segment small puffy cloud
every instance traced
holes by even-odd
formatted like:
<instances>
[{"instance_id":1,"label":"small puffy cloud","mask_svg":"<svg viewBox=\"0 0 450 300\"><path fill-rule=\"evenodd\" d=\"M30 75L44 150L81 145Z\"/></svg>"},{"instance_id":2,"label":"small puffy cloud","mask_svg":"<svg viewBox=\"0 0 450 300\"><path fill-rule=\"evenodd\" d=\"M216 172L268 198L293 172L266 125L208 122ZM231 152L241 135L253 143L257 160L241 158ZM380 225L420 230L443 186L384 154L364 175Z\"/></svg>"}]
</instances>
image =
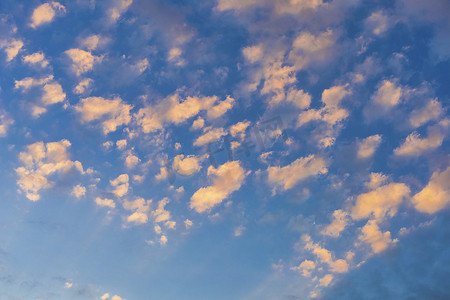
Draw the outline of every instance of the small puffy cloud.
<instances>
[{"instance_id":1,"label":"small puffy cloud","mask_svg":"<svg viewBox=\"0 0 450 300\"><path fill-rule=\"evenodd\" d=\"M365 183L365 186L371 190L372 190L376 189L382 185L384 185L389 178L388 176L384 175L381 173L371 173L369 182Z\"/></svg>"},{"instance_id":2,"label":"small puffy cloud","mask_svg":"<svg viewBox=\"0 0 450 300\"><path fill-rule=\"evenodd\" d=\"M245 132L251 123L248 121L246 122L239 122L235 124L230 127L230 134L234 137L236 137L238 134L243 133Z\"/></svg>"},{"instance_id":3,"label":"small puffy cloud","mask_svg":"<svg viewBox=\"0 0 450 300\"><path fill-rule=\"evenodd\" d=\"M433 99L429 101L429 102L425 107L418 109L415 110L411 113L410 118L410 124L415 128L419 127L432 120L436 120L437 119L442 115L444 111L441 104L436 100L438 99Z\"/></svg>"},{"instance_id":4,"label":"small puffy cloud","mask_svg":"<svg viewBox=\"0 0 450 300\"><path fill-rule=\"evenodd\" d=\"M48 75L50 76L40 78L38 79L30 77L27 77L21 80L15 80L15 89L21 89L25 91L33 87L38 86L42 86L50 82L54 79L54 75Z\"/></svg>"},{"instance_id":5,"label":"small puffy cloud","mask_svg":"<svg viewBox=\"0 0 450 300\"><path fill-rule=\"evenodd\" d=\"M204 127L205 121L203 118L199 117L193 122L192 127L192 129L196 130L200 129Z\"/></svg>"},{"instance_id":6,"label":"small puffy cloud","mask_svg":"<svg viewBox=\"0 0 450 300\"><path fill-rule=\"evenodd\" d=\"M358 144L358 149L357 154L358 158L362 159L366 159L372 157L377 149L381 143L382 139L382 135L376 134L378 135L373 135L366 138L360 142Z\"/></svg>"},{"instance_id":7,"label":"small puffy cloud","mask_svg":"<svg viewBox=\"0 0 450 300\"><path fill-rule=\"evenodd\" d=\"M65 283L64 287L66 288L70 288L74 285L73 284L69 282L65 282Z\"/></svg>"},{"instance_id":8,"label":"small puffy cloud","mask_svg":"<svg viewBox=\"0 0 450 300\"><path fill-rule=\"evenodd\" d=\"M326 275L320 279L319 280L319 285L325 287L327 287L331 282L333 278L333 275L329 274Z\"/></svg>"},{"instance_id":9,"label":"small puffy cloud","mask_svg":"<svg viewBox=\"0 0 450 300\"><path fill-rule=\"evenodd\" d=\"M103 199L99 197L98 196L95 200L95 203L99 206L103 207L107 207L112 208L112 209L116 207L114 200L105 198Z\"/></svg>"},{"instance_id":10,"label":"small puffy cloud","mask_svg":"<svg viewBox=\"0 0 450 300\"><path fill-rule=\"evenodd\" d=\"M303 112L299 114L297 123L297 127L303 126L303 125L315 120L320 120L326 123L331 126L333 126L345 119L349 116L349 112L344 109L339 107L340 104L345 97L352 93L348 89L348 85L342 85L338 86L334 86L328 89L325 89L322 94L322 102L326 105L320 109L311 109Z\"/></svg>"},{"instance_id":11,"label":"small puffy cloud","mask_svg":"<svg viewBox=\"0 0 450 300\"><path fill-rule=\"evenodd\" d=\"M110 132L114 132L119 126L126 125L131 121L130 111L132 106L124 103L121 98L107 99L100 97L88 97L81 100L79 104L75 106L75 110L81 113L83 123L84 122L101 121L104 134L108 134Z\"/></svg>"},{"instance_id":12,"label":"small puffy cloud","mask_svg":"<svg viewBox=\"0 0 450 300\"><path fill-rule=\"evenodd\" d=\"M299 182L309 177L321 174L324 174L328 172L326 163L324 159L320 157L316 157L315 155L309 155L309 156L300 158L288 165L283 167L270 167L267 169L268 175L268 181L281 187L285 190L291 189L293 187Z\"/></svg>"},{"instance_id":13,"label":"small puffy cloud","mask_svg":"<svg viewBox=\"0 0 450 300\"><path fill-rule=\"evenodd\" d=\"M125 139L120 139L122 140L117 140L116 143L117 148L120 150L124 150L127 146L127 140Z\"/></svg>"},{"instance_id":14,"label":"small puffy cloud","mask_svg":"<svg viewBox=\"0 0 450 300\"><path fill-rule=\"evenodd\" d=\"M217 7L216 7L219 11L234 10L241 10L256 4L260 1L256 0L218 0Z\"/></svg>"},{"instance_id":15,"label":"small puffy cloud","mask_svg":"<svg viewBox=\"0 0 450 300\"><path fill-rule=\"evenodd\" d=\"M305 277L310 277L311 275L311 271L315 269L316 266L314 262L309 260L304 260L299 266L290 268L291 270L300 272Z\"/></svg>"},{"instance_id":16,"label":"small puffy cloud","mask_svg":"<svg viewBox=\"0 0 450 300\"><path fill-rule=\"evenodd\" d=\"M109 293L106 293L100 297L101 300L105 300L110 298L110 297Z\"/></svg>"},{"instance_id":17,"label":"small puffy cloud","mask_svg":"<svg viewBox=\"0 0 450 300\"><path fill-rule=\"evenodd\" d=\"M165 246L167 244L168 240L166 236L164 235L163 234L160 238L160 244L161 246Z\"/></svg>"},{"instance_id":18,"label":"small puffy cloud","mask_svg":"<svg viewBox=\"0 0 450 300\"><path fill-rule=\"evenodd\" d=\"M138 165L141 160L135 155L130 152L129 152L125 159L125 165L127 168L128 169L132 169Z\"/></svg>"},{"instance_id":19,"label":"small puffy cloud","mask_svg":"<svg viewBox=\"0 0 450 300\"><path fill-rule=\"evenodd\" d=\"M226 111L230 109L234 103L234 99L229 97L217 104L218 100L218 96L208 97L187 97L183 100L178 94L174 94L167 97L161 102L154 106L147 106L139 110L135 115L138 124L142 129L144 133L148 133L163 129L163 125L172 123L178 125L197 115L202 111L208 111L207 116L211 119L217 118L223 115Z\"/></svg>"},{"instance_id":20,"label":"small puffy cloud","mask_svg":"<svg viewBox=\"0 0 450 300\"><path fill-rule=\"evenodd\" d=\"M113 2L112 0L113 6L109 9L108 13L111 21L113 22L117 22L121 15L127 11L129 7L133 2L133 0L114 0Z\"/></svg>"},{"instance_id":21,"label":"small puffy cloud","mask_svg":"<svg viewBox=\"0 0 450 300\"><path fill-rule=\"evenodd\" d=\"M322 247L318 244L312 241L309 235L303 235L302 240L306 243L304 247L307 250L311 251L317 257L319 261L328 265L333 273L346 273L348 270L348 264L345 260L341 259L336 259L338 260L333 259L332 253L328 250Z\"/></svg>"},{"instance_id":22,"label":"small puffy cloud","mask_svg":"<svg viewBox=\"0 0 450 300\"><path fill-rule=\"evenodd\" d=\"M207 187L201 188L195 192L190 201L190 208L195 210L200 213L211 210L214 207L218 205L229 196L232 192L239 190L246 176L245 171L240 165L238 161L230 161L218 167L217 169L212 166L209 167L207 173L209 177L212 177L213 184Z\"/></svg>"},{"instance_id":23,"label":"small puffy cloud","mask_svg":"<svg viewBox=\"0 0 450 300\"><path fill-rule=\"evenodd\" d=\"M42 101L45 106L46 106L57 103L63 102L65 99L66 95L63 91L62 87L59 83L55 82L51 82L53 83L48 83L44 85L42 89L43 89Z\"/></svg>"},{"instance_id":24,"label":"small puffy cloud","mask_svg":"<svg viewBox=\"0 0 450 300\"><path fill-rule=\"evenodd\" d=\"M152 210L152 215L154 218L156 223L165 222L166 226L169 226L170 228L170 219L171 217L170 212L165 209L165 206L169 203L169 199L168 198L164 198L158 202L157 208L153 211Z\"/></svg>"},{"instance_id":25,"label":"small puffy cloud","mask_svg":"<svg viewBox=\"0 0 450 300\"><path fill-rule=\"evenodd\" d=\"M132 201L124 200L123 205L124 209L131 211L133 211L133 213L127 217L127 222L129 223L140 224L144 224L148 222L148 216L150 212L150 206L152 202L151 200L146 200L142 198L138 198L138 199Z\"/></svg>"},{"instance_id":26,"label":"small puffy cloud","mask_svg":"<svg viewBox=\"0 0 450 300\"><path fill-rule=\"evenodd\" d=\"M226 135L226 133L223 128L215 128L208 131L199 137L193 142L194 146L203 146L217 141L222 137Z\"/></svg>"},{"instance_id":27,"label":"small puffy cloud","mask_svg":"<svg viewBox=\"0 0 450 300\"><path fill-rule=\"evenodd\" d=\"M93 35L88 36L81 41L81 45L86 49L89 51L96 50L100 45L105 44L106 40L99 35L97 35L93 34Z\"/></svg>"},{"instance_id":28,"label":"small puffy cloud","mask_svg":"<svg viewBox=\"0 0 450 300\"><path fill-rule=\"evenodd\" d=\"M238 237L242 235L246 228L244 227L246 226L241 225L239 226L236 228L235 227L234 234L232 234L236 237Z\"/></svg>"},{"instance_id":29,"label":"small puffy cloud","mask_svg":"<svg viewBox=\"0 0 450 300\"><path fill-rule=\"evenodd\" d=\"M74 48L65 51L65 53L72 61L72 69L78 76L89 71L93 69L94 64L101 62L103 59L103 57L92 55L92 53L81 49Z\"/></svg>"},{"instance_id":30,"label":"small puffy cloud","mask_svg":"<svg viewBox=\"0 0 450 300\"><path fill-rule=\"evenodd\" d=\"M44 24L50 23L54 18L57 14L60 15L64 14L66 11L65 7L61 4L57 2L53 1L51 2L42 4L36 8L35 8L31 17L31 28L35 28Z\"/></svg>"},{"instance_id":31,"label":"small puffy cloud","mask_svg":"<svg viewBox=\"0 0 450 300\"><path fill-rule=\"evenodd\" d=\"M71 194L77 198L79 198L83 197L86 193L86 188L84 186L78 185L74 187Z\"/></svg>"},{"instance_id":32,"label":"small puffy cloud","mask_svg":"<svg viewBox=\"0 0 450 300\"><path fill-rule=\"evenodd\" d=\"M332 223L325 227L321 232L321 234L328 236L335 237L339 237L340 233L346 228L349 222L349 213L340 209L339 210L335 210L333 213L333 218Z\"/></svg>"},{"instance_id":33,"label":"small puffy cloud","mask_svg":"<svg viewBox=\"0 0 450 300\"><path fill-rule=\"evenodd\" d=\"M174 158L173 163L173 169L179 174L185 176L189 176L199 171L201 168L200 164L201 158L191 155L189 156L179 155Z\"/></svg>"},{"instance_id":34,"label":"small puffy cloud","mask_svg":"<svg viewBox=\"0 0 450 300\"><path fill-rule=\"evenodd\" d=\"M450 202L450 166L447 169L441 172L438 171L434 172L428 184L419 192L413 196L411 200L414 206L418 211L426 213L431 214L435 213L447 207Z\"/></svg>"},{"instance_id":35,"label":"small puffy cloud","mask_svg":"<svg viewBox=\"0 0 450 300\"><path fill-rule=\"evenodd\" d=\"M30 55L24 56L23 59L24 62L33 65L38 65L43 68L45 68L49 63L42 52L38 52Z\"/></svg>"},{"instance_id":36,"label":"small puffy cloud","mask_svg":"<svg viewBox=\"0 0 450 300\"><path fill-rule=\"evenodd\" d=\"M297 107L301 109L305 109L309 107L311 103L311 96L307 93L302 90L298 90L294 88L290 88L286 95L286 101L291 103L295 105Z\"/></svg>"},{"instance_id":37,"label":"small puffy cloud","mask_svg":"<svg viewBox=\"0 0 450 300\"><path fill-rule=\"evenodd\" d=\"M365 25L367 29L377 36L381 35L387 31L391 23L389 17L382 11L376 11L378 12L373 12L365 21Z\"/></svg>"},{"instance_id":38,"label":"small puffy cloud","mask_svg":"<svg viewBox=\"0 0 450 300\"><path fill-rule=\"evenodd\" d=\"M377 220L381 220L387 216L392 217L396 214L400 205L404 199L409 198L410 191L409 187L402 183L390 183L390 184L379 187L369 192L358 195L354 207L352 208L351 217L356 220L360 220L366 218L374 218Z\"/></svg>"},{"instance_id":39,"label":"small puffy cloud","mask_svg":"<svg viewBox=\"0 0 450 300\"><path fill-rule=\"evenodd\" d=\"M378 86L378 90L372 98L375 103L384 107L389 108L395 106L400 103L402 95L402 88L397 86L393 81L385 80Z\"/></svg>"},{"instance_id":40,"label":"small puffy cloud","mask_svg":"<svg viewBox=\"0 0 450 300\"><path fill-rule=\"evenodd\" d=\"M187 219L184 221L185 227L186 229L190 229L192 227L193 223L191 220Z\"/></svg>"},{"instance_id":41,"label":"small puffy cloud","mask_svg":"<svg viewBox=\"0 0 450 300\"><path fill-rule=\"evenodd\" d=\"M83 94L90 89L90 88L93 84L94 81L93 80L89 78L84 78L86 79L81 80L74 89L73 92L76 94Z\"/></svg>"},{"instance_id":42,"label":"small puffy cloud","mask_svg":"<svg viewBox=\"0 0 450 300\"><path fill-rule=\"evenodd\" d=\"M122 174L115 179L110 181L111 186L115 189L111 192L118 197L122 197L126 194L128 193L129 185L129 178L128 174Z\"/></svg>"},{"instance_id":43,"label":"small puffy cloud","mask_svg":"<svg viewBox=\"0 0 450 300\"><path fill-rule=\"evenodd\" d=\"M5 112L0 111L0 137L4 137L7 135L9 127L14 124L14 120L9 117Z\"/></svg>"},{"instance_id":44,"label":"small puffy cloud","mask_svg":"<svg viewBox=\"0 0 450 300\"><path fill-rule=\"evenodd\" d=\"M115 296L112 296L111 300L126 300L126 299L121 297L117 295L113 295Z\"/></svg>"},{"instance_id":45,"label":"small puffy cloud","mask_svg":"<svg viewBox=\"0 0 450 300\"><path fill-rule=\"evenodd\" d=\"M405 140L404 143L395 149L394 150L394 154L398 156L417 156L422 154L423 152L434 149L442 145L444 139L444 135L438 127L432 127L428 129L428 137L423 138L416 132L411 133Z\"/></svg>"},{"instance_id":46,"label":"small puffy cloud","mask_svg":"<svg viewBox=\"0 0 450 300\"><path fill-rule=\"evenodd\" d=\"M260 44L258 45L247 47L243 49L243 53L245 57L250 63L254 63L261 60L263 58L264 52L263 46L264 45Z\"/></svg>"},{"instance_id":47,"label":"small puffy cloud","mask_svg":"<svg viewBox=\"0 0 450 300\"><path fill-rule=\"evenodd\" d=\"M39 191L43 189L49 189L54 183L48 179L50 176L56 174L64 174L74 168L84 175L82 164L78 161L70 161L67 149L72 144L67 140L60 140L62 141L49 143L38 142L27 146L27 150L19 154L19 158L23 165L15 170L18 176L17 183L21 190L25 193L27 198L32 201L38 201L40 198Z\"/></svg>"},{"instance_id":48,"label":"small puffy cloud","mask_svg":"<svg viewBox=\"0 0 450 300\"><path fill-rule=\"evenodd\" d=\"M4 50L6 54L6 61L9 62L13 60L18 54L24 45L22 41L20 40L13 39L9 41L1 40L0 41L0 49Z\"/></svg>"},{"instance_id":49,"label":"small puffy cloud","mask_svg":"<svg viewBox=\"0 0 450 300\"><path fill-rule=\"evenodd\" d=\"M370 245L372 249L372 252L376 254L381 252L387 249L391 245L397 241L391 239L391 235L389 231L383 233L379 228L376 220L369 220L366 225L362 228L361 233L358 237L360 241L364 242Z\"/></svg>"}]
</instances>

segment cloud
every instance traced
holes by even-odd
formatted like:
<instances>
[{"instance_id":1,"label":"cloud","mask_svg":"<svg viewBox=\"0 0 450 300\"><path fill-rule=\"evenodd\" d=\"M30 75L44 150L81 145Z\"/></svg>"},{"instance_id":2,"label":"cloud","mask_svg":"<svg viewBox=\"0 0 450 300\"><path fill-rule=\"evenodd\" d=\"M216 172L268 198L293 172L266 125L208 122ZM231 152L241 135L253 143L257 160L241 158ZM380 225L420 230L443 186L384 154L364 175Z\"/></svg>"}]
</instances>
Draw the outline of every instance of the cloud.
<instances>
[{"instance_id":1,"label":"cloud","mask_svg":"<svg viewBox=\"0 0 450 300\"><path fill-rule=\"evenodd\" d=\"M54 18L56 14L60 15L65 14L66 10L64 6L57 2L52 1L52 2L42 4L36 8L35 8L31 17L31 22L30 27L35 28L44 24L50 23Z\"/></svg>"},{"instance_id":2,"label":"cloud","mask_svg":"<svg viewBox=\"0 0 450 300\"><path fill-rule=\"evenodd\" d=\"M260 45L251 46L247 47L242 50L243 54L247 60L251 63L254 63L261 60L263 57L264 53L264 49L262 44L258 44Z\"/></svg>"},{"instance_id":3,"label":"cloud","mask_svg":"<svg viewBox=\"0 0 450 300\"><path fill-rule=\"evenodd\" d=\"M376 189L382 185L386 184L385 183L389 178L388 176L384 175L381 173L371 173L370 176L370 181L366 183L365 182L365 186L371 190L372 190Z\"/></svg>"},{"instance_id":4,"label":"cloud","mask_svg":"<svg viewBox=\"0 0 450 300\"><path fill-rule=\"evenodd\" d=\"M442 210L447 207L450 202L450 167L446 167L448 168L442 172L436 171L433 173L429 182L423 189L412 197L411 201L415 208L419 211L425 213L432 214Z\"/></svg>"},{"instance_id":5,"label":"cloud","mask_svg":"<svg viewBox=\"0 0 450 300\"><path fill-rule=\"evenodd\" d=\"M390 108L395 106L400 103L402 95L402 88L397 86L394 82L388 80L384 80L379 86L377 92L372 98L375 103L380 105L386 108Z\"/></svg>"},{"instance_id":6,"label":"cloud","mask_svg":"<svg viewBox=\"0 0 450 300\"><path fill-rule=\"evenodd\" d=\"M236 137L238 134L243 133L245 132L251 123L252 122L247 121L245 122L239 122L235 124L230 127L230 134L234 137Z\"/></svg>"},{"instance_id":7,"label":"cloud","mask_svg":"<svg viewBox=\"0 0 450 300\"><path fill-rule=\"evenodd\" d=\"M191 220L187 219L184 221L185 227L186 229L190 229L192 227L193 223Z\"/></svg>"},{"instance_id":8,"label":"cloud","mask_svg":"<svg viewBox=\"0 0 450 300\"><path fill-rule=\"evenodd\" d=\"M202 158L201 158L191 155L185 157L185 156L181 154L176 156L173 161L173 169L179 174L183 176L189 176L197 172L201 169L200 162Z\"/></svg>"},{"instance_id":9,"label":"cloud","mask_svg":"<svg viewBox=\"0 0 450 300\"><path fill-rule=\"evenodd\" d=\"M83 94L88 90L89 90L91 86L92 86L94 82L93 80L89 78L84 78L86 79L81 80L74 89L73 92L76 94Z\"/></svg>"},{"instance_id":10,"label":"cloud","mask_svg":"<svg viewBox=\"0 0 450 300\"><path fill-rule=\"evenodd\" d=\"M409 187L402 183L391 183L386 185L379 187L372 191L358 195L356 201L355 206L352 208L351 217L356 220L360 220L366 218L374 218L377 220L382 220L387 216L392 217L396 214L400 205L404 199L409 198L410 191Z\"/></svg>"},{"instance_id":11,"label":"cloud","mask_svg":"<svg viewBox=\"0 0 450 300\"><path fill-rule=\"evenodd\" d=\"M199 117L193 122L192 127L193 130L197 130L200 129L204 127L205 121L203 118Z\"/></svg>"},{"instance_id":12,"label":"cloud","mask_svg":"<svg viewBox=\"0 0 450 300\"><path fill-rule=\"evenodd\" d=\"M324 159L320 157L316 157L315 155L309 155L309 156L300 158L288 165L283 167L270 167L267 169L268 175L268 181L281 187L285 190L291 189L293 187L299 182L309 177L321 174L327 173L326 163Z\"/></svg>"},{"instance_id":13,"label":"cloud","mask_svg":"<svg viewBox=\"0 0 450 300\"><path fill-rule=\"evenodd\" d=\"M194 146L202 146L218 141L219 139L227 134L224 130L223 128L215 128L209 130L194 141Z\"/></svg>"},{"instance_id":14,"label":"cloud","mask_svg":"<svg viewBox=\"0 0 450 300\"><path fill-rule=\"evenodd\" d=\"M14 124L14 120L9 117L9 115L4 112L0 111L0 137L5 137L8 133L10 126Z\"/></svg>"},{"instance_id":15,"label":"cloud","mask_svg":"<svg viewBox=\"0 0 450 300\"><path fill-rule=\"evenodd\" d=\"M309 260L304 260L299 266L295 267L291 267L290 269L296 271L301 272L304 277L310 277L311 275L311 270L314 270L316 266L314 262Z\"/></svg>"},{"instance_id":16,"label":"cloud","mask_svg":"<svg viewBox=\"0 0 450 300\"><path fill-rule=\"evenodd\" d=\"M172 94L155 106L148 106L140 109L135 115L138 124L142 129L144 133L150 133L162 129L164 125L172 123L178 125L197 115L202 111L208 111L207 116L208 118L213 119L220 117L234 105L234 98L229 97L215 105L218 100L218 96L206 97L187 97L183 100L178 94Z\"/></svg>"},{"instance_id":17,"label":"cloud","mask_svg":"<svg viewBox=\"0 0 450 300\"><path fill-rule=\"evenodd\" d=\"M45 56L42 52L38 52L30 55L24 56L23 59L24 62L33 65L40 65L40 67L44 68L49 65L49 63Z\"/></svg>"},{"instance_id":18,"label":"cloud","mask_svg":"<svg viewBox=\"0 0 450 300\"><path fill-rule=\"evenodd\" d=\"M43 94L41 99L44 105L47 106L52 104L59 103L64 101L66 97L66 95L63 91L62 87L59 83L55 82L51 83L48 83L43 86Z\"/></svg>"},{"instance_id":19,"label":"cloud","mask_svg":"<svg viewBox=\"0 0 450 300\"><path fill-rule=\"evenodd\" d=\"M321 6L326 4L321 0L239 0L218 0L218 3L216 9L220 11L233 10L240 11L248 9L253 6L272 6L275 12L280 15L287 14L299 14L305 11L312 11L317 9Z\"/></svg>"},{"instance_id":20,"label":"cloud","mask_svg":"<svg viewBox=\"0 0 450 300\"><path fill-rule=\"evenodd\" d=\"M141 160L135 155L130 152L129 152L125 159L125 165L127 169L132 169L138 165Z\"/></svg>"},{"instance_id":21,"label":"cloud","mask_svg":"<svg viewBox=\"0 0 450 300\"><path fill-rule=\"evenodd\" d=\"M81 113L83 122L101 121L104 134L116 131L117 127L128 124L131 120L130 110L132 109L132 106L124 103L121 98L107 99L100 97L88 97L81 100L79 104L75 106L75 110Z\"/></svg>"},{"instance_id":22,"label":"cloud","mask_svg":"<svg viewBox=\"0 0 450 300\"><path fill-rule=\"evenodd\" d=\"M358 236L359 240L366 243L370 245L372 249L372 252L376 254L381 252L387 249L391 245L397 241L391 239L391 235L389 231L385 232L381 232L377 224L376 220L369 220L366 224L361 230L361 235Z\"/></svg>"},{"instance_id":23,"label":"cloud","mask_svg":"<svg viewBox=\"0 0 450 300\"><path fill-rule=\"evenodd\" d=\"M113 5L108 11L109 16L111 21L115 23L120 17L123 14L127 11L129 7L133 2L133 0L115 0L111 2L113 3Z\"/></svg>"},{"instance_id":24,"label":"cloud","mask_svg":"<svg viewBox=\"0 0 450 300\"><path fill-rule=\"evenodd\" d=\"M239 190L246 176L245 171L240 165L238 161L230 161L218 167L217 169L212 166L208 167L208 177L212 177L212 185L200 189L195 192L191 198L190 207L200 213L211 210L214 207L218 205L229 196L232 192Z\"/></svg>"},{"instance_id":25,"label":"cloud","mask_svg":"<svg viewBox=\"0 0 450 300\"><path fill-rule=\"evenodd\" d=\"M129 178L128 174L121 174L123 175L119 175L116 179L110 181L111 186L115 189L111 192L118 197L122 197L126 194L128 193L129 185Z\"/></svg>"},{"instance_id":26,"label":"cloud","mask_svg":"<svg viewBox=\"0 0 450 300\"><path fill-rule=\"evenodd\" d=\"M55 174L65 174L73 168L83 174L84 173L82 165L79 161L70 161L67 149L72 144L67 140L60 140L62 141L49 143L38 142L27 146L27 150L19 154L19 158L23 165L15 170L18 176L17 183L22 191L25 192L27 198L32 201L38 201L40 198L39 191L43 189L47 189L53 186L53 182L49 180L49 177Z\"/></svg>"},{"instance_id":27,"label":"cloud","mask_svg":"<svg viewBox=\"0 0 450 300\"><path fill-rule=\"evenodd\" d=\"M442 145L444 139L444 135L438 127L428 127L428 137L424 138L420 137L419 133L415 132L411 133L405 140L402 145L394 149L394 154L398 156L416 156L420 155L426 151L434 149Z\"/></svg>"},{"instance_id":28,"label":"cloud","mask_svg":"<svg viewBox=\"0 0 450 300\"><path fill-rule=\"evenodd\" d=\"M76 186L74 186L74 187L71 194L77 198L81 198L81 197L85 196L86 192L86 188L84 186L78 185Z\"/></svg>"},{"instance_id":29,"label":"cloud","mask_svg":"<svg viewBox=\"0 0 450 300\"><path fill-rule=\"evenodd\" d=\"M112 209L114 209L116 206L114 200L105 198L103 199L99 197L98 196L95 200L95 202L98 206L103 207L108 207Z\"/></svg>"},{"instance_id":30,"label":"cloud","mask_svg":"<svg viewBox=\"0 0 450 300\"><path fill-rule=\"evenodd\" d=\"M340 233L346 228L349 222L348 215L349 217L349 213L340 209L339 210L335 210L333 213L333 219L332 223L325 227L321 232L322 236L323 235L334 237L339 237Z\"/></svg>"},{"instance_id":31,"label":"cloud","mask_svg":"<svg viewBox=\"0 0 450 300\"><path fill-rule=\"evenodd\" d=\"M95 63L100 63L103 59L103 57L92 55L92 53L81 49L74 48L65 51L65 53L72 61L72 69L74 73L78 76L89 71L93 69Z\"/></svg>"},{"instance_id":32,"label":"cloud","mask_svg":"<svg viewBox=\"0 0 450 300\"><path fill-rule=\"evenodd\" d=\"M326 264L330 267L330 271L334 273L346 273L348 270L348 264L345 260L341 259L334 260L332 253L328 250L322 247L318 244L312 241L309 235L303 235L302 240L306 243L304 247L306 250L310 250L314 254L315 254L319 261Z\"/></svg>"},{"instance_id":33,"label":"cloud","mask_svg":"<svg viewBox=\"0 0 450 300\"><path fill-rule=\"evenodd\" d=\"M381 143L382 139L382 135L376 134L378 135L373 135L366 138L362 141L358 143L358 149L357 154L358 158L362 159L366 159L372 157L377 149Z\"/></svg>"},{"instance_id":34,"label":"cloud","mask_svg":"<svg viewBox=\"0 0 450 300\"><path fill-rule=\"evenodd\" d=\"M333 275L329 274L326 275L320 279L319 280L319 285L325 287L327 287L331 282L333 278Z\"/></svg>"},{"instance_id":35,"label":"cloud","mask_svg":"<svg viewBox=\"0 0 450 300\"><path fill-rule=\"evenodd\" d=\"M441 104L436 100L438 99L431 99L425 107L420 108L413 111L410 116L410 124L415 128L419 127L423 125L432 120L436 120L442 115L444 111Z\"/></svg>"},{"instance_id":36,"label":"cloud","mask_svg":"<svg viewBox=\"0 0 450 300\"><path fill-rule=\"evenodd\" d=\"M18 54L24 45L22 41L20 40L13 39L9 41L0 40L0 49L4 49L4 50L6 54L6 61L9 62L13 60Z\"/></svg>"},{"instance_id":37,"label":"cloud","mask_svg":"<svg viewBox=\"0 0 450 300\"><path fill-rule=\"evenodd\" d=\"M124 200L123 205L124 209L131 211L133 211L133 213L127 217L127 222L129 223L140 224L144 224L148 222L148 216L150 212L150 206L152 202L151 200L146 200L143 198L139 198L133 201Z\"/></svg>"},{"instance_id":38,"label":"cloud","mask_svg":"<svg viewBox=\"0 0 450 300\"><path fill-rule=\"evenodd\" d=\"M49 82L50 82L54 79L54 75L50 75L46 77L41 77L40 79L36 79L31 77L27 77L21 80L15 80L15 89L18 89L27 90L33 87L38 86L44 85Z\"/></svg>"},{"instance_id":39,"label":"cloud","mask_svg":"<svg viewBox=\"0 0 450 300\"><path fill-rule=\"evenodd\" d=\"M374 12L365 20L365 24L366 28L374 34L378 36L379 36L386 32L391 24L390 25L391 22L389 17L385 12L381 10L381 11Z\"/></svg>"}]
</instances>

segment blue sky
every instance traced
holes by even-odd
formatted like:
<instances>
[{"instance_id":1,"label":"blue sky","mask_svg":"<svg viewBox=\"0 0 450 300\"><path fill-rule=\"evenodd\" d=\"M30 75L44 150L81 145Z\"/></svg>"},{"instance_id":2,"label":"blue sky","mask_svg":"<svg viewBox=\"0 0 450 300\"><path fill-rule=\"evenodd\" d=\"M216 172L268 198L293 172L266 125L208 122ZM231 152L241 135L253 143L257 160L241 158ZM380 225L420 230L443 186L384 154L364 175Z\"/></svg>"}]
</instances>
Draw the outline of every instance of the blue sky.
<instances>
[{"instance_id":1,"label":"blue sky","mask_svg":"<svg viewBox=\"0 0 450 300\"><path fill-rule=\"evenodd\" d=\"M131 0L19 1L6 0L0 3L0 299L140 299L450 299L450 289L444 285L450 275L448 266L450 182L449 130L450 66L450 4L445 0L420 1L302 0L241 0L185 1Z\"/></svg>"}]
</instances>

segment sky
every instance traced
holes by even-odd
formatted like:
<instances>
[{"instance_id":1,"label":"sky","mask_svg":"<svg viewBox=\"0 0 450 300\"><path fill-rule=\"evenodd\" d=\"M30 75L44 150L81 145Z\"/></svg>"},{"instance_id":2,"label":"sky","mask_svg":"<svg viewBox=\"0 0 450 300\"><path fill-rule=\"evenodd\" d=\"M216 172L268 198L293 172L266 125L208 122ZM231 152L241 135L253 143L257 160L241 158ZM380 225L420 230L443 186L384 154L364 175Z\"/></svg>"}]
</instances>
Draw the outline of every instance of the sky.
<instances>
[{"instance_id":1,"label":"sky","mask_svg":"<svg viewBox=\"0 0 450 300\"><path fill-rule=\"evenodd\" d=\"M450 96L450 3L446 0L397 0L393 1L331 0L70 0L1 0L0 13L0 300L89 299L112 300L220 299L267 300L324 299L450 299L450 251L450 142L449 100Z\"/></svg>"}]
</instances>

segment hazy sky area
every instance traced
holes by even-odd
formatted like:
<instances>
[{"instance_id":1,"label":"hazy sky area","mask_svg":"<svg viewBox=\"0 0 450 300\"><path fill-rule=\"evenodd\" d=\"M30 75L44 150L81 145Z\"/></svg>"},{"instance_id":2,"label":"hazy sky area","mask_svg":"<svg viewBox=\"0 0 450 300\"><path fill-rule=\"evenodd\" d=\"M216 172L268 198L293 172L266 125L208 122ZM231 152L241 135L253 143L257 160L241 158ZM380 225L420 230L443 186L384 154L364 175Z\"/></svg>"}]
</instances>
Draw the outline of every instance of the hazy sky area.
<instances>
[{"instance_id":1,"label":"hazy sky area","mask_svg":"<svg viewBox=\"0 0 450 300\"><path fill-rule=\"evenodd\" d=\"M446 0L189 0L0 0L0 300L182 300L425 299L450 299L450 111L450 2Z\"/></svg>"}]
</instances>

